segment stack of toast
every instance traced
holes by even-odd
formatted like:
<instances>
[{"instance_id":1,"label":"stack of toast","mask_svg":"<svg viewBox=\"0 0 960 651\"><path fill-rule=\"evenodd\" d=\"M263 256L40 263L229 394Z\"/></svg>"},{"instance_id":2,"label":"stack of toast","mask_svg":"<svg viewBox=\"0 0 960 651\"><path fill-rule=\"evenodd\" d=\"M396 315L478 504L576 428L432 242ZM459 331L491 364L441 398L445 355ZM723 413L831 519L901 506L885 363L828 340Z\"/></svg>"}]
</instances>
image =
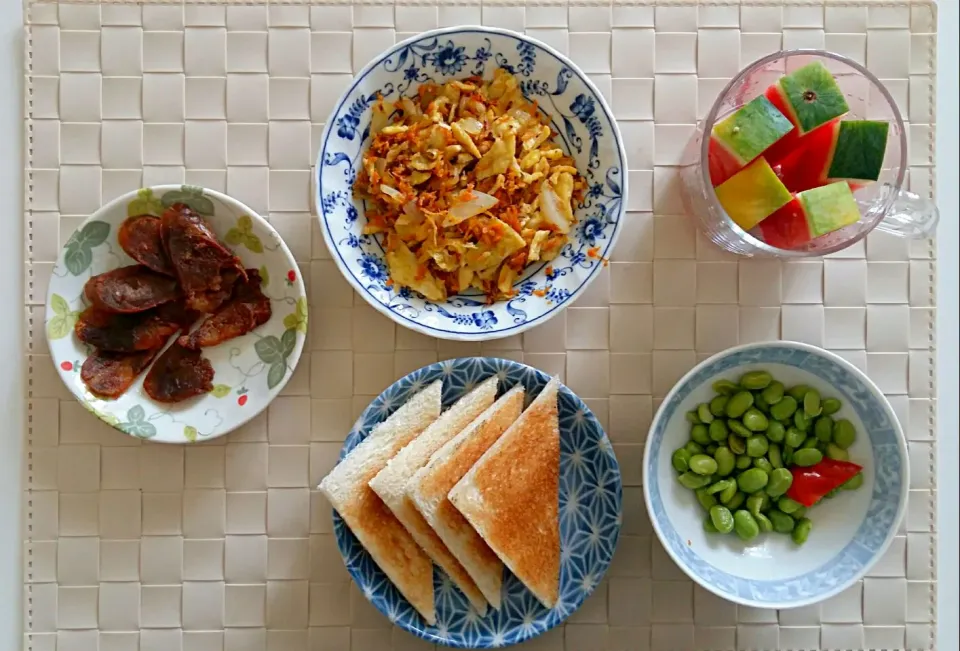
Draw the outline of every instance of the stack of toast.
<instances>
[{"instance_id":1,"label":"stack of toast","mask_svg":"<svg viewBox=\"0 0 960 651\"><path fill-rule=\"evenodd\" d=\"M380 424L323 479L319 487L372 558L429 625L436 624L433 584L433 563L442 569L480 615L500 607L504 565L548 608L553 608L558 600L560 567L559 512L558 498L560 444L558 410L558 379L551 380L524 411L525 391L521 385L510 388L497 400L498 380L495 376L484 381L441 414L441 380L418 393Z\"/></svg>"}]
</instances>

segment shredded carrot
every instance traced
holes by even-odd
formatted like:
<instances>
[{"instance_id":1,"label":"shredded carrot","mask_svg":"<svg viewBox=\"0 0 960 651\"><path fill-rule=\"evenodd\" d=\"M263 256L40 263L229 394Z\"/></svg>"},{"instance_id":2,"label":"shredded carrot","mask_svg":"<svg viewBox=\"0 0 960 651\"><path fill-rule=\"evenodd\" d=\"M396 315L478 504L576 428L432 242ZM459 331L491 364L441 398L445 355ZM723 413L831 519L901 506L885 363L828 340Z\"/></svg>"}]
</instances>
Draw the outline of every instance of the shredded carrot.
<instances>
[{"instance_id":1,"label":"shredded carrot","mask_svg":"<svg viewBox=\"0 0 960 651\"><path fill-rule=\"evenodd\" d=\"M587 253L588 257L595 258L599 257L600 246L596 246L588 249Z\"/></svg>"},{"instance_id":2,"label":"shredded carrot","mask_svg":"<svg viewBox=\"0 0 960 651\"><path fill-rule=\"evenodd\" d=\"M546 290L542 289L537 289L532 291L532 293L537 296L542 298L543 297L547 294Z\"/></svg>"},{"instance_id":3,"label":"shredded carrot","mask_svg":"<svg viewBox=\"0 0 960 651\"><path fill-rule=\"evenodd\" d=\"M548 265L545 269L545 274L549 276L554 274L554 270L552 266L553 265Z\"/></svg>"}]
</instances>

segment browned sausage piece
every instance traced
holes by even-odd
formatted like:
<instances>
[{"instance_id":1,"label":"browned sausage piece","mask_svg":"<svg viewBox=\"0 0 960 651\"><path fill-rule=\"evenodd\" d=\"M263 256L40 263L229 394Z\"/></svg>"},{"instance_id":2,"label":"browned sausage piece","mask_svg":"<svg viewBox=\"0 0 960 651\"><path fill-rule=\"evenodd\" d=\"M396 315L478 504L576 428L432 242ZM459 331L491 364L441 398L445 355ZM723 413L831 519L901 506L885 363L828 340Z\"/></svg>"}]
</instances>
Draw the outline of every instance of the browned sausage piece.
<instances>
[{"instance_id":1,"label":"browned sausage piece","mask_svg":"<svg viewBox=\"0 0 960 651\"><path fill-rule=\"evenodd\" d=\"M270 301L261 291L261 279L258 269L246 269L247 280L238 282L232 298L214 314L206 319L195 331L178 339L179 345L192 349L214 346L247 333L266 322L270 319L272 312Z\"/></svg>"},{"instance_id":2,"label":"browned sausage piece","mask_svg":"<svg viewBox=\"0 0 960 651\"><path fill-rule=\"evenodd\" d=\"M172 335L183 329L188 328L198 318L199 314L187 310L180 301L175 301L144 312L129 314L121 314L106 312L94 307L89 307L81 313L75 326L75 333L79 340L101 350L116 352L133 352L163 347Z\"/></svg>"},{"instance_id":3,"label":"browned sausage piece","mask_svg":"<svg viewBox=\"0 0 960 651\"><path fill-rule=\"evenodd\" d=\"M161 348L131 353L120 353L104 351L96 351L85 360L81 368L81 378L93 394L103 398L115 398L123 394L133 383L141 372L149 365Z\"/></svg>"},{"instance_id":4,"label":"browned sausage piece","mask_svg":"<svg viewBox=\"0 0 960 651\"><path fill-rule=\"evenodd\" d=\"M181 295L175 279L157 273L141 265L132 265L113 270L90 278L85 285L84 292L89 302L100 310L117 313L132 313L145 311L176 299Z\"/></svg>"},{"instance_id":5,"label":"browned sausage piece","mask_svg":"<svg viewBox=\"0 0 960 651\"><path fill-rule=\"evenodd\" d=\"M209 361L201 355L200 351L189 350L175 343L163 353L145 377L143 386L147 394L156 401L166 403L175 403L211 391L213 387L212 382L214 371Z\"/></svg>"},{"instance_id":6,"label":"browned sausage piece","mask_svg":"<svg viewBox=\"0 0 960 651\"><path fill-rule=\"evenodd\" d=\"M175 276L174 271L165 251L161 235L161 219L151 215L140 215L127 218L120 227L118 231L118 240L122 249L133 259L152 270L170 276Z\"/></svg>"}]
</instances>

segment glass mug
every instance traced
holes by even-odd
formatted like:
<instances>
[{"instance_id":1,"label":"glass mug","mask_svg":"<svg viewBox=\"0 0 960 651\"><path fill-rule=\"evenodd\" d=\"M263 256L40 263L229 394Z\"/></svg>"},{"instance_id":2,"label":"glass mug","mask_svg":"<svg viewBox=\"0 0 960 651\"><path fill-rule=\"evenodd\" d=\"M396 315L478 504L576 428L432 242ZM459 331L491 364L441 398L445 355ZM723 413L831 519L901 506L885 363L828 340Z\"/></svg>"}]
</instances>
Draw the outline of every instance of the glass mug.
<instances>
[{"instance_id":1,"label":"glass mug","mask_svg":"<svg viewBox=\"0 0 960 651\"><path fill-rule=\"evenodd\" d=\"M779 52L760 59L743 69L722 91L704 120L700 121L693 138L686 148L680 172L684 202L689 212L698 219L701 229L712 242L731 252L748 256L802 257L825 255L845 248L862 239L875 228L901 237L922 238L931 236L940 216L934 203L905 189L904 182L908 165L906 132L900 113L890 93L874 75L861 65L843 56L821 50L792 50ZM714 124L759 95L784 74L817 60L822 61L834 76L850 107L844 118L883 120L889 123L886 151L879 180L857 190L855 194L862 218L857 222L814 239L797 249L782 249L772 246L738 226L726 213L716 197L710 178L708 159L709 140Z\"/></svg>"}]
</instances>

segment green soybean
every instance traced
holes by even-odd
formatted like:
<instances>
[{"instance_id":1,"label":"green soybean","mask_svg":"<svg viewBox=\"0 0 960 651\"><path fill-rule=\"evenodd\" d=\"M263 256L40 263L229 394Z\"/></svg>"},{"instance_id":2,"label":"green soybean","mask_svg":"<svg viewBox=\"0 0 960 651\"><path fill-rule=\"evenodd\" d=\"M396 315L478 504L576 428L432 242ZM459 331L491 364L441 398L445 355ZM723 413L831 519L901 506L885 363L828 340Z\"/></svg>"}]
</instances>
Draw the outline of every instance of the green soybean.
<instances>
[{"instance_id":1,"label":"green soybean","mask_svg":"<svg viewBox=\"0 0 960 651\"><path fill-rule=\"evenodd\" d=\"M742 454L737 456L736 463L736 469L743 470L752 467L752 458L746 454Z\"/></svg>"},{"instance_id":2,"label":"green soybean","mask_svg":"<svg viewBox=\"0 0 960 651\"><path fill-rule=\"evenodd\" d=\"M768 473L759 468L751 468L742 472L737 479L739 489L745 493L753 493L762 489L768 484L769 477Z\"/></svg>"},{"instance_id":3,"label":"green soybean","mask_svg":"<svg viewBox=\"0 0 960 651\"><path fill-rule=\"evenodd\" d=\"M702 424L695 410L687 411L685 415L687 421L692 424L696 425L697 424Z\"/></svg>"},{"instance_id":4,"label":"green soybean","mask_svg":"<svg viewBox=\"0 0 960 651\"><path fill-rule=\"evenodd\" d=\"M771 521L764 513L754 514L755 519L761 532L769 532L773 531L773 526Z\"/></svg>"},{"instance_id":5,"label":"green soybean","mask_svg":"<svg viewBox=\"0 0 960 651\"><path fill-rule=\"evenodd\" d=\"M771 407L777 403L783 398L785 389L783 384L778 381L774 381L761 392L763 398Z\"/></svg>"},{"instance_id":6,"label":"green soybean","mask_svg":"<svg viewBox=\"0 0 960 651\"><path fill-rule=\"evenodd\" d=\"M777 502L778 509L784 513L791 514L804 507L800 503L788 497L780 497Z\"/></svg>"},{"instance_id":7,"label":"green soybean","mask_svg":"<svg viewBox=\"0 0 960 651\"><path fill-rule=\"evenodd\" d=\"M732 486L736 488L736 481L732 479L723 479L715 482L705 489L711 494L720 493Z\"/></svg>"},{"instance_id":8,"label":"green soybean","mask_svg":"<svg viewBox=\"0 0 960 651\"><path fill-rule=\"evenodd\" d=\"M803 445L802 443L801 449L808 448L817 448L821 444L819 440L814 436L810 436L805 439Z\"/></svg>"},{"instance_id":9,"label":"green soybean","mask_svg":"<svg viewBox=\"0 0 960 651\"><path fill-rule=\"evenodd\" d=\"M783 464L788 467L792 465L794 450L791 446L785 445L783 449L782 456Z\"/></svg>"},{"instance_id":10,"label":"green soybean","mask_svg":"<svg viewBox=\"0 0 960 651\"><path fill-rule=\"evenodd\" d=\"M841 485L841 489L846 490L856 490L862 486L864 482L863 473L859 471L859 473L843 484Z\"/></svg>"},{"instance_id":11,"label":"green soybean","mask_svg":"<svg viewBox=\"0 0 960 651\"><path fill-rule=\"evenodd\" d=\"M756 409L749 409L742 415L742 421L745 427L753 432L762 432L767 429L769 422L767 418L763 413Z\"/></svg>"},{"instance_id":12,"label":"green soybean","mask_svg":"<svg viewBox=\"0 0 960 651\"><path fill-rule=\"evenodd\" d=\"M798 409L798 410L794 412L793 421L796 428L806 433L810 427L810 419L806 415L804 411Z\"/></svg>"},{"instance_id":13,"label":"green soybean","mask_svg":"<svg viewBox=\"0 0 960 651\"><path fill-rule=\"evenodd\" d=\"M762 390L771 384L773 378L769 372L765 371L753 371L744 374L739 381L740 386L749 390Z\"/></svg>"},{"instance_id":14,"label":"green soybean","mask_svg":"<svg viewBox=\"0 0 960 651\"><path fill-rule=\"evenodd\" d=\"M772 524L774 531L784 534L788 534L792 532L795 527L795 522L793 518L777 509L772 509L766 514Z\"/></svg>"},{"instance_id":15,"label":"green soybean","mask_svg":"<svg viewBox=\"0 0 960 651\"><path fill-rule=\"evenodd\" d=\"M807 507L801 505L797 510L790 514L795 520L799 520L805 517L807 511Z\"/></svg>"},{"instance_id":16,"label":"green soybean","mask_svg":"<svg viewBox=\"0 0 960 651\"><path fill-rule=\"evenodd\" d=\"M820 415L822 410L821 403L821 397L819 393L816 389L811 389L806 392L803 399L804 411L809 418L813 418Z\"/></svg>"},{"instance_id":17,"label":"green soybean","mask_svg":"<svg viewBox=\"0 0 960 651\"><path fill-rule=\"evenodd\" d=\"M735 480L730 480L731 483L725 487L718 495L721 503L726 505L730 503L738 492L737 484Z\"/></svg>"},{"instance_id":18,"label":"green soybean","mask_svg":"<svg viewBox=\"0 0 960 651\"><path fill-rule=\"evenodd\" d=\"M703 424L696 424L691 427L690 436L693 441L701 445L707 445L710 443L711 439L709 435L709 431L707 426Z\"/></svg>"},{"instance_id":19,"label":"green soybean","mask_svg":"<svg viewBox=\"0 0 960 651\"><path fill-rule=\"evenodd\" d=\"M712 524L717 531L724 534L729 533L734 529L735 523L735 519L732 513L726 506L720 505L715 505L709 509L709 516Z\"/></svg>"},{"instance_id":20,"label":"green soybean","mask_svg":"<svg viewBox=\"0 0 960 651\"><path fill-rule=\"evenodd\" d=\"M829 443L826 447L825 456L830 459L840 461L849 461L849 453L833 443Z\"/></svg>"},{"instance_id":21,"label":"green soybean","mask_svg":"<svg viewBox=\"0 0 960 651\"><path fill-rule=\"evenodd\" d=\"M704 450L706 455L713 456L716 451L718 447L717 443L712 442L706 446Z\"/></svg>"},{"instance_id":22,"label":"green soybean","mask_svg":"<svg viewBox=\"0 0 960 651\"><path fill-rule=\"evenodd\" d=\"M703 519L703 528L705 532L710 533L718 533L717 529L714 525L711 519L709 514Z\"/></svg>"},{"instance_id":23,"label":"green soybean","mask_svg":"<svg viewBox=\"0 0 960 651\"><path fill-rule=\"evenodd\" d=\"M710 439L715 442L725 441L729 434L728 429L724 421L719 419L716 419L709 424L708 434Z\"/></svg>"},{"instance_id":24,"label":"green soybean","mask_svg":"<svg viewBox=\"0 0 960 651\"><path fill-rule=\"evenodd\" d=\"M778 421L785 422L796 412L798 403L792 396L784 396L781 400L771 406L770 411L771 416Z\"/></svg>"},{"instance_id":25,"label":"green soybean","mask_svg":"<svg viewBox=\"0 0 960 651\"><path fill-rule=\"evenodd\" d=\"M806 392L810 390L810 387L806 385L800 384L801 385L796 385L787 390L787 393L799 403L804 399Z\"/></svg>"},{"instance_id":26,"label":"green soybean","mask_svg":"<svg viewBox=\"0 0 960 651\"><path fill-rule=\"evenodd\" d=\"M718 471L718 465L715 459L705 454L701 455L695 455L690 458L688 463L689 467L689 470L699 475L712 475Z\"/></svg>"},{"instance_id":27,"label":"green soybean","mask_svg":"<svg viewBox=\"0 0 960 651\"><path fill-rule=\"evenodd\" d=\"M688 471L678 476L678 480L680 484L689 489L695 490L711 484L713 479L712 476L698 474L691 471Z\"/></svg>"},{"instance_id":28,"label":"green soybean","mask_svg":"<svg viewBox=\"0 0 960 651\"><path fill-rule=\"evenodd\" d=\"M729 509L732 511L737 509L742 505L746 498L746 494L738 490L734 494L729 501L722 503Z\"/></svg>"},{"instance_id":29,"label":"green soybean","mask_svg":"<svg viewBox=\"0 0 960 651\"><path fill-rule=\"evenodd\" d=\"M793 477L792 473L787 468L777 468L771 472L765 489L767 494L772 498L779 498L787 492L792 485Z\"/></svg>"},{"instance_id":30,"label":"green soybean","mask_svg":"<svg viewBox=\"0 0 960 651\"><path fill-rule=\"evenodd\" d=\"M821 461L823 457L822 453L818 450L814 448L802 448L794 453L793 461L796 466L807 467L815 465Z\"/></svg>"},{"instance_id":31,"label":"green soybean","mask_svg":"<svg viewBox=\"0 0 960 651\"><path fill-rule=\"evenodd\" d=\"M818 417L814 425L814 433L817 439L825 443L830 443L832 440L834 424L833 419L829 416L826 415Z\"/></svg>"},{"instance_id":32,"label":"green soybean","mask_svg":"<svg viewBox=\"0 0 960 651\"><path fill-rule=\"evenodd\" d=\"M709 409L712 415L716 417L722 417L725 413L725 408L728 398L724 395L717 395L709 402Z\"/></svg>"},{"instance_id":33,"label":"green soybean","mask_svg":"<svg viewBox=\"0 0 960 651\"><path fill-rule=\"evenodd\" d=\"M848 449L854 442L856 438L856 431L853 425L849 420L842 419L835 422L833 430L833 442L839 447L843 449Z\"/></svg>"},{"instance_id":34,"label":"green soybean","mask_svg":"<svg viewBox=\"0 0 960 651\"><path fill-rule=\"evenodd\" d=\"M786 445L795 448L801 447L806 438L805 433L794 427L791 427L786 430L785 439Z\"/></svg>"},{"instance_id":35,"label":"green soybean","mask_svg":"<svg viewBox=\"0 0 960 651\"><path fill-rule=\"evenodd\" d=\"M772 472L774 468L770 461L765 457L759 457L753 459L753 466L762 470L768 473Z\"/></svg>"},{"instance_id":36,"label":"green soybean","mask_svg":"<svg viewBox=\"0 0 960 651\"><path fill-rule=\"evenodd\" d=\"M754 403L754 395L748 391L740 391L729 398L725 408L726 414L729 418L740 418Z\"/></svg>"},{"instance_id":37,"label":"green soybean","mask_svg":"<svg viewBox=\"0 0 960 651\"><path fill-rule=\"evenodd\" d=\"M717 504L717 500L714 495L708 492L707 488L702 488L695 491L696 496L699 503L704 509L709 511L713 506Z\"/></svg>"},{"instance_id":38,"label":"green soybean","mask_svg":"<svg viewBox=\"0 0 960 651\"><path fill-rule=\"evenodd\" d=\"M702 424L709 424L714 420L714 416L711 412L708 404L703 403L698 406L697 410L697 414Z\"/></svg>"},{"instance_id":39,"label":"green soybean","mask_svg":"<svg viewBox=\"0 0 960 651\"><path fill-rule=\"evenodd\" d=\"M760 493L755 493L755 494L748 496L746 500L746 506L748 511L755 516L769 506L769 498L766 494Z\"/></svg>"},{"instance_id":40,"label":"green soybean","mask_svg":"<svg viewBox=\"0 0 960 651\"><path fill-rule=\"evenodd\" d=\"M812 526L812 522L806 518L801 518L796 524L791 534L791 537L794 543L801 546L808 539Z\"/></svg>"},{"instance_id":41,"label":"green soybean","mask_svg":"<svg viewBox=\"0 0 960 651\"><path fill-rule=\"evenodd\" d=\"M739 390L739 386L735 383L728 380L722 379L714 382L712 386L713 390L719 394L727 396L731 395Z\"/></svg>"},{"instance_id":42,"label":"green soybean","mask_svg":"<svg viewBox=\"0 0 960 651\"><path fill-rule=\"evenodd\" d=\"M689 461L691 456L685 448L680 448L673 453L672 458L672 464L675 470L681 473L686 472L689 468Z\"/></svg>"},{"instance_id":43,"label":"green soybean","mask_svg":"<svg viewBox=\"0 0 960 651\"><path fill-rule=\"evenodd\" d=\"M736 454L741 454L745 453L745 440L736 434L730 434L728 437L728 447Z\"/></svg>"},{"instance_id":44,"label":"green soybean","mask_svg":"<svg viewBox=\"0 0 960 651\"><path fill-rule=\"evenodd\" d=\"M752 432L748 429L737 419L728 419L726 422L729 430L742 437L743 438L747 438L752 435Z\"/></svg>"},{"instance_id":45,"label":"green soybean","mask_svg":"<svg viewBox=\"0 0 960 651\"><path fill-rule=\"evenodd\" d=\"M782 423L773 419L772 421L769 421L768 426L765 433L767 438L772 442L779 443L784 441L786 429Z\"/></svg>"},{"instance_id":46,"label":"green soybean","mask_svg":"<svg viewBox=\"0 0 960 651\"><path fill-rule=\"evenodd\" d=\"M703 454L704 450L702 446L694 441L692 440L685 443L684 449L692 456L696 454Z\"/></svg>"},{"instance_id":47,"label":"green soybean","mask_svg":"<svg viewBox=\"0 0 960 651\"><path fill-rule=\"evenodd\" d=\"M768 414L770 405L765 401L762 395L762 392L754 392L754 408L760 411L761 413Z\"/></svg>"},{"instance_id":48,"label":"green soybean","mask_svg":"<svg viewBox=\"0 0 960 651\"><path fill-rule=\"evenodd\" d=\"M740 509L734 512L734 529L736 533L742 540L747 541L751 540L757 536L760 531L759 526L752 514L745 510Z\"/></svg>"},{"instance_id":49,"label":"green soybean","mask_svg":"<svg viewBox=\"0 0 960 651\"><path fill-rule=\"evenodd\" d=\"M841 409L842 405L841 401L838 398L829 398L823 399L821 405L823 414L828 416L837 413Z\"/></svg>"},{"instance_id":50,"label":"green soybean","mask_svg":"<svg viewBox=\"0 0 960 651\"><path fill-rule=\"evenodd\" d=\"M746 453L751 457L755 458L764 456L768 452L769 443L768 439L762 435L755 435L746 440Z\"/></svg>"},{"instance_id":51,"label":"green soybean","mask_svg":"<svg viewBox=\"0 0 960 651\"><path fill-rule=\"evenodd\" d=\"M782 468L784 464L783 463L780 446L775 443L771 443L769 446L767 457L771 465L775 469Z\"/></svg>"},{"instance_id":52,"label":"green soybean","mask_svg":"<svg viewBox=\"0 0 960 651\"><path fill-rule=\"evenodd\" d=\"M714 458L717 465L717 469L716 473L720 476L726 476L732 473L735 468L736 457L728 447L724 446L720 446L714 454Z\"/></svg>"}]
</instances>

